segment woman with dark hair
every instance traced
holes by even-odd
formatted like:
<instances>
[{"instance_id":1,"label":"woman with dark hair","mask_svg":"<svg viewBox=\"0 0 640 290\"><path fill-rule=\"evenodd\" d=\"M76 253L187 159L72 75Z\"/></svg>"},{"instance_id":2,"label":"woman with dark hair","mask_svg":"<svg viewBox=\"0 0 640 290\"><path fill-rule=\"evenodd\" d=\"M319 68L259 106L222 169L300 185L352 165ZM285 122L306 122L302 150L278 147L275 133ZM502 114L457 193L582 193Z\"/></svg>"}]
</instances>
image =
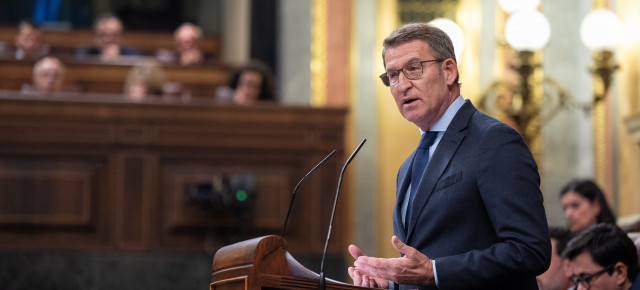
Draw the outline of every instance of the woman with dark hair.
<instances>
[{"instance_id":1,"label":"woman with dark hair","mask_svg":"<svg viewBox=\"0 0 640 290\"><path fill-rule=\"evenodd\" d=\"M600 223L607 223L616 224L616 219L608 204L602 191L593 181L588 180L575 180L566 185L560 192L560 198L568 225L569 230L573 232L579 232L593 225Z\"/></svg>"},{"instance_id":2,"label":"woman with dark hair","mask_svg":"<svg viewBox=\"0 0 640 290\"><path fill-rule=\"evenodd\" d=\"M264 63L257 61L253 61L248 64L240 68L231 76L230 83L230 87L234 90L233 99L233 103L240 105L251 105L259 101L275 101L274 84L274 77L271 71Z\"/></svg>"}]
</instances>

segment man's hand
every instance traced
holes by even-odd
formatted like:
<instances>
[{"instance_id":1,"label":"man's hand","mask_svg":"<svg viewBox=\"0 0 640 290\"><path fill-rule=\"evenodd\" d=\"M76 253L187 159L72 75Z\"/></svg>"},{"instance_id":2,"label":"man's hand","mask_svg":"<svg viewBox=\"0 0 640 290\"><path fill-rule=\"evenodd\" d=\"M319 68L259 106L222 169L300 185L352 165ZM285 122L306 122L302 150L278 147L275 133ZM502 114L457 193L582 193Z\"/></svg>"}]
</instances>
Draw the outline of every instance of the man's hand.
<instances>
[{"instance_id":1,"label":"man's hand","mask_svg":"<svg viewBox=\"0 0 640 290\"><path fill-rule=\"evenodd\" d=\"M110 44L102 48L101 53L101 60L105 62L110 62L117 61L120 55L120 46L116 44Z\"/></svg>"},{"instance_id":2,"label":"man's hand","mask_svg":"<svg viewBox=\"0 0 640 290\"><path fill-rule=\"evenodd\" d=\"M182 53L180 56L180 64L183 65L192 65L201 63L203 60L203 56L201 52L197 49L192 49Z\"/></svg>"},{"instance_id":3,"label":"man's hand","mask_svg":"<svg viewBox=\"0 0 640 290\"><path fill-rule=\"evenodd\" d=\"M362 277L362 282L365 282L363 277L369 277L369 283L372 277L377 277L375 281L383 280L391 280L398 284L417 285L421 285L426 286L435 284L435 280L432 265L432 260L414 248L408 246L402 242L394 235L391 240L392 245L400 252L405 254L404 257L391 259L368 257L364 255L355 256L350 250L351 254L356 258L355 265L355 271L358 271ZM351 276L351 269L349 271Z\"/></svg>"},{"instance_id":4,"label":"man's hand","mask_svg":"<svg viewBox=\"0 0 640 290\"><path fill-rule=\"evenodd\" d=\"M364 275L357 269L353 267L349 267L348 272L353 281L354 285L359 286L375 288L388 288L389 286L388 280L381 279L377 277L372 277L368 275ZM356 245L350 245L348 249L350 253L356 260L360 257L366 257Z\"/></svg>"}]
</instances>

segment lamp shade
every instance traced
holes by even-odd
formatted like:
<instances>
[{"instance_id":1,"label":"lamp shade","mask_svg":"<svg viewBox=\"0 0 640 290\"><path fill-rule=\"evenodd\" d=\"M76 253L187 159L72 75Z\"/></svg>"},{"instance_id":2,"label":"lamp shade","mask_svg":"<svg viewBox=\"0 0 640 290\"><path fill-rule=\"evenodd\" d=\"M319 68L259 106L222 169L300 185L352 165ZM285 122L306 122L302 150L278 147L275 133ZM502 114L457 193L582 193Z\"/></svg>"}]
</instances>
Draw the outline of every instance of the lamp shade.
<instances>
[{"instance_id":1,"label":"lamp shade","mask_svg":"<svg viewBox=\"0 0 640 290\"><path fill-rule=\"evenodd\" d=\"M610 10L606 9L597 9L589 13L582 22L581 27L581 37L585 45L592 50L613 50L622 39L623 35L623 24L618 16Z\"/></svg>"},{"instance_id":2,"label":"lamp shade","mask_svg":"<svg viewBox=\"0 0 640 290\"><path fill-rule=\"evenodd\" d=\"M454 21L444 18L437 18L429 22L429 24L442 30L447 34L452 41L454 48L454 52L456 57L456 61L460 63L460 58L464 45L464 34L462 30Z\"/></svg>"},{"instance_id":3,"label":"lamp shade","mask_svg":"<svg viewBox=\"0 0 640 290\"><path fill-rule=\"evenodd\" d=\"M548 43L550 36L550 26L548 21L544 15L536 10L523 10L512 14L507 20L505 27L505 37L510 46L516 50L521 51L536 51L541 49Z\"/></svg>"},{"instance_id":4,"label":"lamp shade","mask_svg":"<svg viewBox=\"0 0 640 290\"><path fill-rule=\"evenodd\" d=\"M540 5L540 0L498 0L498 3L503 10L504 11L509 14L516 13L514 12L525 10L534 10Z\"/></svg>"}]
</instances>

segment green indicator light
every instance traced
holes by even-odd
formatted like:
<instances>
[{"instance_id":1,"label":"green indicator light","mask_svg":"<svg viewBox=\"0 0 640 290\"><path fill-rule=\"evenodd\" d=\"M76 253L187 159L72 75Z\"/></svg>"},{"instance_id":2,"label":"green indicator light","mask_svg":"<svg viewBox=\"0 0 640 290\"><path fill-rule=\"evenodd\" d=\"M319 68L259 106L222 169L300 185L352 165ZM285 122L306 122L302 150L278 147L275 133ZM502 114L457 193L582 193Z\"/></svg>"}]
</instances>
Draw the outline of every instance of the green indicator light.
<instances>
[{"instance_id":1,"label":"green indicator light","mask_svg":"<svg viewBox=\"0 0 640 290\"><path fill-rule=\"evenodd\" d=\"M238 190L236 194L236 199L239 201L244 201L246 200L248 196L246 191L244 190Z\"/></svg>"}]
</instances>

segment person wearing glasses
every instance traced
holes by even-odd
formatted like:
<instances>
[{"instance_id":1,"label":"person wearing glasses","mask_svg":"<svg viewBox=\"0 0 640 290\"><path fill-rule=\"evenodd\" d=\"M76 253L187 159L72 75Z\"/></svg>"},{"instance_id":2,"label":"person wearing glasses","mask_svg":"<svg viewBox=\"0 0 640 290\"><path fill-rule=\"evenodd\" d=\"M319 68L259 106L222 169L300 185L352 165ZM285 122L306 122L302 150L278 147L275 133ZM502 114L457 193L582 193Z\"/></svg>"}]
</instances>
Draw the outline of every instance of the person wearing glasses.
<instances>
[{"instance_id":1,"label":"person wearing glasses","mask_svg":"<svg viewBox=\"0 0 640 290\"><path fill-rule=\"evenodd\" d=\"M99 56L99 59L104 62L117 62L121 56L141 56L142 52L135 48L122 46L123 24L121 20L115 15L110 13L106 13L99 17L94 26L94 39L95 47L77 49L76 54L76 58L80 60L91 59L92 57Z\"/></svg>"},{"instance_id":2,"label":"person wearing glasses","mask_svg":"<svg viewBox=\"0 0 640 290\"><path fill-rule=\"evenodd\" d=\"M589 289L596 290L640 290L640 267L638 263L638 256L636 247L626 233L615 225L602 223L592 226L571 239L562 255L571 262L572 274L571 278L577 290Z\"/></svg>"},{"instance_id":3,"label":"person wearing glasses","mask_svg":"<svg viewBox=\"0 0 640 290\"><path fill-rule=\"evenodd\" d=\"M386 72L379 77L388 86L401 115L420 129L422 138L418 147L401 166L397 176L396 203L393 215L393 235L390 242L402 256L398 258L378 258L365 256L356 245L351 245L348 250L356 260L348 272L355 285L397 289L538 289L536 277L550 266L551 247L537 167L533 157L520 134L509 126L478 111L469 100L464 100L460 93L457 64L451 39L442 31L427 24L413 23L401 27L384 40L382 57Z\"/></svg>"}]
</instances>

